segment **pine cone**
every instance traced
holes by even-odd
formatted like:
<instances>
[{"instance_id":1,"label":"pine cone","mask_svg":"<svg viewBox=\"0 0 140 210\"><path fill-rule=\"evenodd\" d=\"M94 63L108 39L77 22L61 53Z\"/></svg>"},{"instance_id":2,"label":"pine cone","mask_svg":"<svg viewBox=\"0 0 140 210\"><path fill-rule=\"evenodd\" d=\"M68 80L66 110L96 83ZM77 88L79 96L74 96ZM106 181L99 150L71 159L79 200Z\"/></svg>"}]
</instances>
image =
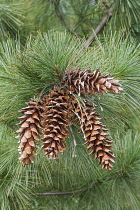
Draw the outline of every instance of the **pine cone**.
<instances>
[{"instance_id":1,"label":"pine cone","mask_svg":"<svg viewBox=\"0 0 140 210\"><path fill-rule=\"evenodd\" d=\"M113 160L115 157L113 153L113 152L110 151L112 141L107 138L107 133L104 133L107 131L106 126L101 123L100 120L99 116L95 111L96 107L90 106L90 105L86 103L86 107L81 107L77 104L79 103L73 103L74 111L79 119L80 120L81 128L84 134L85 141L87 141L83 144L88 144L87 150L91 149L90 150L92 151L88 154L94 154L95 152L95 159L99 158L99 164L103 164L102 168L105 169L111 170L112 168L112 163L114 163L114 160Z\"/></svg>"},{"instance_id":2,"label":"pine cone","mask_svg":"<svg viewBox=\"0 0 140 210\"><path fill-rule=\"evenodd\" d=\"M85 144L88 144L88 150L91 149L90 154L95 154L95 159L99 158L99 164L104 165L101 167L110 170L112 169L112 164L114 161L115 156L113 154L110 150L111 145L112 141L107 138L106 130L107 131L106 127L100 121L99 115L95 111L96 107L90 106L86 101L84 105L80 106L80 102L78 102L74 94L83 95L85 96L89 94L100 94L109 92L114 93L119 93L123 90L117 82L119 81L113 78L109 78L109 74L102 76L98 68L93 74L90 68L83 71L81 71L79 67L76 71L72 69L67 70L62 81L61 86L63 88L55 88L54 91L50 91L49 95L45 95L41 98L39 102L33 100L28 103L28 107L22 109L21 111L24 115L19 119L23 120L18 124L22 127L16 132L19 132L20 142L19 150L21 154L20 161L25 165L32 163L34 159L34 154L36 154L35 146L36 148L35 140L38 140L39 132L39 128L43 128L42 132L45 136L41 140L43 143L42 149L44 150L46 157L55 159L58 158L59 152L63 152L66 148L65 143L65 139L68 135L68 131L67 126L71 125L69 118L75 114L75 118L73 122L78 119L86 141Z\"/></svg>"},{"instance_id":3,"label":"pine cone","mask_svg":"<svg viewBox=\"0 0 140 210\"><path fill-rule=\"evenodd\" d=\"M41 140L43 143L42 149L44 150L45 154L49 159L53 158L54 159L58 158L58 154L59 152L63 152L66 148L65 144L64 142L68 135L68 130L69 129L65 128L71 124L69 120L68 119L71 115L70 111L71 111L72 106L71 105L71 99L69 95L69 92L62 89L58 89L54 91L50 91L50 93L48 97L47 95L45 99L46 101L46 106L44 107L44 111L42 114L43 119L42 123L43 127L44 138Z\"/></svg>"},{"instance_id":4,"label":"pine cone","mask_svg":"<svg viewBox=\"0 0 140 210\"><path fill-rule=\"evenodd\" d=\"M16 132L20 134L16 137L20 137L20 141L19 150L21 155L20 160L23 164L23 165L27 165L33 163L34 159L34 155L36 154L36 145L35 140L38 140L39 133L40 133L39 129L41 128L40 119L41 108L40 110L41 105L40 102L35 101L37 100L31 99L33 100L27 103L28 107L24 108L22 108L20 112L24 114L21 118L20 116L19 119L21 119L21 123L17 124L21 126L19 130Z\"/></svg>"},{"instance_id":5,"label":"pine cone","mask_svg":"<svg viewBox=\"0 0 140 210\"><path fill-rule=\"evenodd\" d=\"M118 80L114 80L114 78L110 78L109 75L109 74L103 76L102 77L100 72L98 69L92 73L90 68L88 68L84 71L80 71L80 69L75 70L71 69L67 70L63 79L62 84L65 87L71 92L76 94L81 95L81 94L86 95L90 93L92 94L101 93L105 93L109 92L116 93L120 93L123 89L119 86L122 86L116 82L118 82Z\"/></svg>"}]
</instances>

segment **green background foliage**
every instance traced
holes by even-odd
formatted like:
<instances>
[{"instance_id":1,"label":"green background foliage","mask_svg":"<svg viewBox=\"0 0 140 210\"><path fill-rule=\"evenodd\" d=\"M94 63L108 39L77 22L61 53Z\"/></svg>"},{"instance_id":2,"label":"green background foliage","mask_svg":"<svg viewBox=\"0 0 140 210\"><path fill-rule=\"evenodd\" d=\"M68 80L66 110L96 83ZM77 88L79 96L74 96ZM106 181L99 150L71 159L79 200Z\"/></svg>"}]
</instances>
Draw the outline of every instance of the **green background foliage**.
<instances>
[{"instance_id":1,"label":"green background foliage","mask_svg":"<svg viewBox=\"0 0 140 210\"><path fill-rule=\"evenodd\" d=\"M29 0L2 0L0 3L0 201L2 210L27 209L43 210L44 209L52 210L57 209L72 210L76 209L99 210L120 210L124 209L129 210L139 210L140 202L140 133L139 119L140 113L140 55L139 38L140 30L139 26L140 16L140 4L138 0L108 1L80 0L76 1L70 0L48 0L50 1L40 0L33 1ZM69 132L69 136L66 140L67 149L64 154L60 154L58 160L49 160L44 157L40 141L37 145L37 150L38 154L35 158L34 164L23 167L18 159L19 155L17 150L18 146L16 134L18 119L20 115L19 110L27 105L24 104L34 97L38 98L44 93L48 94L49 90L53 90L54 85L60 85L66 69L71 68L75 69L80 66L83 71L90 66L93 72L99 68L102 74L107 74L118 79L124 90L121 94L88 95L88 100L92 103L98 105L97 111L102 118L102 122L106 125L109 130L109 138L113 139L113 145L112 149L116 157L115 163L112 171L102 170L92 156L89 156L85 146L83 136L79 133L77 125L73 124L71 128L73 133ZM86 47L84 44L103 19L111 11L112 16L93 42ZM42 196L37 193L56 192L58 195L49 195ZM74 137L76 140L76 147L74 147ZM65 192L71 192L66 196ZM59 195L61 191L64 195Z\"/></svg>"}]
</instances>

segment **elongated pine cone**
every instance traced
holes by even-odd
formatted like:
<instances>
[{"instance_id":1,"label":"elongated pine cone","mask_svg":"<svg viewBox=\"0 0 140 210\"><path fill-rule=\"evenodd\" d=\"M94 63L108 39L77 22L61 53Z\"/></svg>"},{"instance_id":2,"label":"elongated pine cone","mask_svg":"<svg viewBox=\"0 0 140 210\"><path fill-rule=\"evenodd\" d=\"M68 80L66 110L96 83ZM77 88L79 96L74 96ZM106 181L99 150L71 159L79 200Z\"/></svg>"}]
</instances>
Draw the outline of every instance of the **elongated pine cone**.
<instances>
[{"instance_id":1,"label":"elongated pine cone","mask_svg":"<svg viewBox=\"0 0 140 210\"><path fill-rule=\"evenodd\" d=\"M84 94L82 95L86 95L90 93L92 94L101 93L105 93L109 92L114 93L120 93L122 90L121 85L117 83L118 81L119 80L114 80L114 78L110 78L109 75L110 74L104 75L102 76L99 70L98 69L93 72L95 73L91 73L91 68L88 68L84 71L80 71L80 69L75 70L71 69L68 69L66 72L62 82L62 85L67 88L70 92L75 93L79 95Z\"/></svg>"},{"instance_id":2,"label":"elongated pine cone","mask_svg":"<svg viewBox=\"0 0 140 210\"><path fill-rule=\"evenodd\" d=\"M54 91L50 91L50 95L43 98L46 100L46 105L44 108L44 112L42 113L42 117L44 120L42 121L44 138L41 140L43 143L42 149L44 150L45 154L49 159L53 158L54 159L58 158L58 154L59 152L63 152L66 148L64 140L68 137L68 130L69 129L65 128L71 124L69 120L68 120L71 115L71 111L70 113L72 107L70 101L71 103L71 99L69 95L69 92L62 89L58 89Z\"/></svg>"},{"instance_id":3,"label":"elongated pine cone","mask_svg":"<svg viewBox=\"0 0 140 210\"><path fill-rule=\"evenodd\" d=\"M40 119L41 110L40 107L40 103L33 99L33 100L27 103L28 105L26 108L22 108L20 112L23 114L25 114L21 117L18 118L22 121L17 125L19 125L21 126L19 130L16 132L20 134L16 137L20 137L20 140L19 151L21 155L20 158L19 158L23 165L25 165L33 163L34 159L34 155L36 154L36 145L35 140L38 140L39 133L40 133L39 129L41 128Z\"/></svg>"},{"instance_id":4,"label":"elongated pine cone","mask_svg":"<svg viewBox=\"0 0 140 210\"><path fill-rule=\"evenodd\" d=\"M85 143L83 143L88 145L87 150L91 150L89 154L95 154L95 159L99 158L99 164L102 164L102 168L105 169L111 170L112 168L112 163L114 163L114 159L115 157L112 151L110 150L112 141L107 138L107 133L104 133L107 131L106 126L101 123L100 120L99 115L95 112L96 106L94 106L94 107L86 103L86 106L84 107L80 107L77 103L73 103L74 110L76 114L79 119L84 136L85 140Z\"/></svg>"},{"instance_id":5,"label":"elongated pine cone","mask_svg":"<svg viewBox=\"0 0 140 210\"><path fill-rule=\"evenodd\" d=\"M79 120L80 127L84 135L85 140L84 144L88 144L87 150L91 150L89 154L95 154L95 159L99 159L99 164L102 164L102 168L110 170L112 169L112 164L114 161L115 156L110 150L112 141L107 138L106 127L100 121L99 115L95 112L96 106L92 106L88 104L85 100L81 103L82 100L82 95L85 96L89 94L100 94L109 92L114 93L121 93L122 89L120 84L118 84L118 80L109 77L109 74L102 76L98 69L93 72L88 68L82 72L79 67L77 70L69 69L65 72L60 88L54 87L54 90L49 92L49 94L41 97L39 101L33 100L28 103L28 107L22 109L21 111L24 115L20 117L21 121L18 125L22 126L17 132L19 133L20 141L19 150L21 154L20 161L25 165L32 163L34 159L34 155L36 154L36 145L35 141L38 140L39 135L41 132L44 136L41 140L42 144L42 148L49 159L57 159L59 152L63 152L66 148L65 144L65 140L68 136L68 129L67 127L71 125L70 118L73 116L72 120ZM75 96L78 94L81 97Z\"/></svg>"}]
</instances>

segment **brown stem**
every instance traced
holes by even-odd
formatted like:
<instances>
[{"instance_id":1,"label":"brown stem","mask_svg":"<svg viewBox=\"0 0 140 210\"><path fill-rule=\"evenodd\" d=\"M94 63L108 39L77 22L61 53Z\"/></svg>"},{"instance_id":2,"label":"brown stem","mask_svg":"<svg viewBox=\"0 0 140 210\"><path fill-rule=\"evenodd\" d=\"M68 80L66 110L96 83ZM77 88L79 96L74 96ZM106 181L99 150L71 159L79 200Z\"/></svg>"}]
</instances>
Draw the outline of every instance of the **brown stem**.
<instances>
[{"instance_id":1,"label":"brown stem","mask_svg":"<svg viewBox=\"0 0 140 210\"><path fill-rule=\"evenodd\" d=\"M98 34L102 31L111 18L112 17L112 13L110 12L104 17L103 17L102 21L100 23L90 36L86 41L84 44L85 47L88 47L91 43L91 42L95 40L95 38L97 35Z\"/></svg>"},{"instance_id":2,"label":"brown stem","mask_svg":"<svg viewBox=\"0 0 140 210\"><path fill-rule=\"evenodd\" d=\"M37 196L43 196L58 195L67 195L78 194L84 192L88 190L93 189L93 188L95 185L95 184L105 182L103 181L109 181L114 177L109 177L111 178L107 178L102 180L97 180L96 183L93 185L89 186L89 187L74 191L64 192L50 192L40 193L36 193Z\"/></svg>"},{"instance_id":3,"label":"brown stem","mask_svg":"<svg viewBox=\"0 0 140 210\"><path fill-rule=\"evenodd\" d=\"M91 186L90 188L86 188L75 191L63 192L51 192L39 193L35 194L37 195L41 195L45 196L54 195L67 195L76 194L86 191L87 189L91 189Z\"/></svg>"},{"instance_id":4,"label":"brown stem","mask_svg":"<svg viewBox=\"0 0 140 210\"><path fill-rule=\"evenodd\" d=\"M58 5L56 1L54 0L53 2L58 15L66 28L70 33L79 38L77 34L68 26L66 21L63 15L60 10Z\"/></svg>"}]
</instances>

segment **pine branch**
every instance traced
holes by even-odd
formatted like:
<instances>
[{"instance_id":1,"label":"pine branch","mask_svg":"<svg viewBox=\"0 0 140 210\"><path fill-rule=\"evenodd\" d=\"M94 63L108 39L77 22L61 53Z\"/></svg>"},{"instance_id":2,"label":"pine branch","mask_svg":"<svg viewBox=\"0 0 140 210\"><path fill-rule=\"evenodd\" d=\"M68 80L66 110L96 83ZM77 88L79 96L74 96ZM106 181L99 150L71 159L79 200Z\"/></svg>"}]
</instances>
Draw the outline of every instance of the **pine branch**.
<instances>
[{"instance_id":1,"label":"pine branch","mask_svg":"<svg viewBox=\"0 0 140 210\"><path fill-rule=\"evenodd\" d=\"M95 185L100 184L105 182L110 181L116 177L123 177L123 173L116 173L115 177L113 174L112 176L108 178L104 178L101 180L97 180L94 184L94 185L78 190L73 191L61 192L50 192L40 193L36 193L37 196L43 196L58 195L67 195L78 194L94 188ZM129 166L124 169L127 170L132 166Z\"/></svg>"},{"instance_id":2,"label":"pine branch","mask_svg":"<svg viewBox=\"0 0 140 210\"><path fill-rule=\"evenodd\" d=\"M65 195L78 194L92 188L91 186L90 188L86 188L74 191L64 192L50 192L40 193L35 194L39 196L43 196L56 195Z\"/></svg>"},{"instance_id":3,"label":"pine branch","mask_svg":"<svg viewBox=\"0 0 140 210\"><path fill-rule=\"evenodd\" d=\"M97 183L101 183L112 180L114 177L110 177L110 178L105 179L107 178L101 180L97 180L97 182L93 185L82 189L73 191L61 192L48 192L40 193L36 193L37 196L43 196L58 195L67 195L78 194L84 192L88 190L93 189L93 188ZM116 175L121 176L119 174Z\"/></svg>"},{"instance_id":4,"label":"pine branch","mask_svg":"<svg viewBox=\"0 0 140 210\"><path fill-rule=\"evenodd\" d=\"M68 25L63 15L60 10L58 5L56 1L55 0L53 1L55 8L55 9L57 12L57 14L63 24L70 33L76 37L79 38L79 37Z\"/></svg>"},{"instance_id":5,"label":"pine branch","mask_svg":"<svg viewBox=\"0 0 140 210\"><path fill-rule=\"evenodd\" d=\"M92 42L94 41L96 36L102 31L111 18L112 17L112 13L111 12L109 13L104 17L103 18L102 20L95 30L86 41L84 44L85 47L88 47L91 43Z\"/></svg>"},{"instance_id":6,"label":"pine branch","mask_svg":"<svg viewBox=\"0 0 140 210\"><path fill-rule=\"evenodd\" d=\"M102 12L106 13L106 17L105 15L103 18L95 30L86 41L84 44L85 47L88 47L91 43L92 42L93 42L98 34L103 31L104 27L105 27L112 17L112 11L111 13L110 8L112 7L112 3L110 6L105 3L107 2L103 2L103 3L105 7L106 11L104 11Z\"/></svg>"}]
</instances>

